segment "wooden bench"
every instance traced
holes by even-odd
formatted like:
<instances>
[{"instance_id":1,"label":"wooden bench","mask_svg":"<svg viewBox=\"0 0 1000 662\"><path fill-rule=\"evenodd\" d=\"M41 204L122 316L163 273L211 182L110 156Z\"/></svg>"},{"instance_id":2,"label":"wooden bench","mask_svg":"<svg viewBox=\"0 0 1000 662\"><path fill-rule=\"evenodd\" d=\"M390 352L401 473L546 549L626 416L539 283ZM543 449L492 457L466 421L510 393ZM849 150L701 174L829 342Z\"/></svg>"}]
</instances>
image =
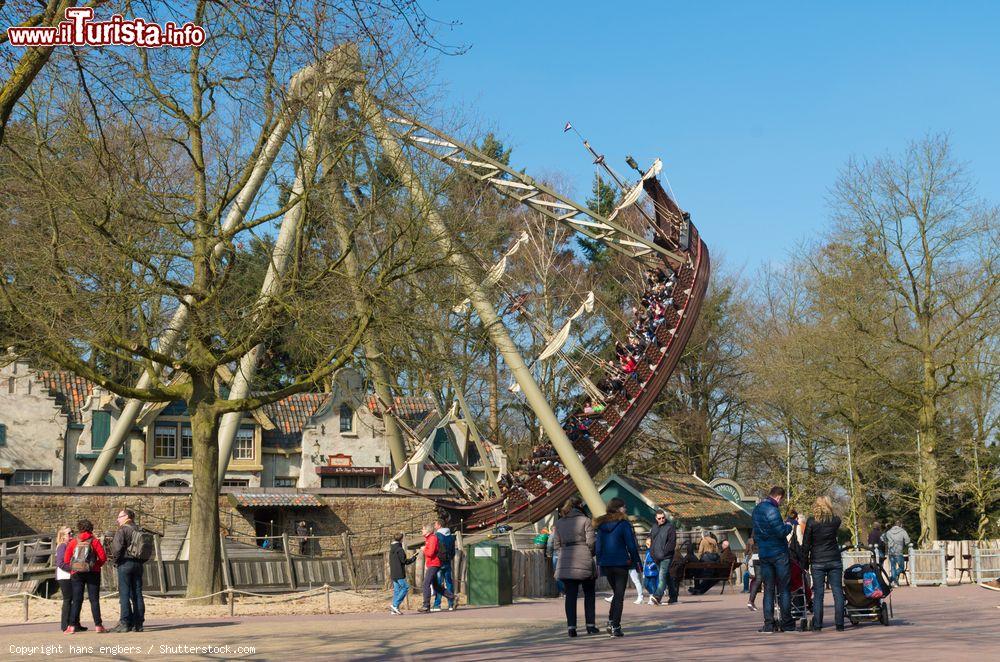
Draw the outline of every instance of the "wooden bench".
<instances>
[{"instance_id":1,"label":"wooden bench","mask_svg":"<svg viewBox=\"0 0 1000 662\"><path fill-rule=\"evenodd\" d=\"M724 593L725 588L727 584L731 584L735 587L734 578L734 572L738 561L734 559L731 563L713 562L692 562L684 565L682 579L699 580L713 580L722 582L722 589L720 593Z\"/></svg>"}]
</instances>

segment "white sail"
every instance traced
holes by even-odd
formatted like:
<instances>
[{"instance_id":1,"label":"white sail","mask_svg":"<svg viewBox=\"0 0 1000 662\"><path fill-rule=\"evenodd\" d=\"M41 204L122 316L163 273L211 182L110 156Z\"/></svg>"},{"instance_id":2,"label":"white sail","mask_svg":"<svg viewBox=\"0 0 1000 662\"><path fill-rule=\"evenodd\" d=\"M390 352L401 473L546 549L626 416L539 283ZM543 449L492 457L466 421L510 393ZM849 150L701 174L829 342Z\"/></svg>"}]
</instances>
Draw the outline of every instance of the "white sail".
<instances>
[{"instance_id":1,"label":"white sail","mask_svg":"<svg viewBox=\"0 0 1000 662\"><path fill-rule=\"evenodd\" d=\"M521 235L513 245L489 271L483 283L483 287L490 288L497 284L501 279L506 270L508 258L512 256L518 251L521 246L529 241L529 236L526 231L522 231ZM453 308L454 313L459 314L465 311L471 303L471 299L467 298Z\"/></svg>"},{"instance_id":2,"label":"white sail","mask_svg":"<svg viewBox=\"0 0 1000 662\"><path fill-rule=\"evenodd\" d=\"M593 312L595 300L595 296L592 290L581 305L573 315L569 317L562 327L550 340L538 358L539 361L549 358L559 352L565 344L569 337L571 329L572 321L576 319L585 313Z\"/></svg>"}]
</instances>

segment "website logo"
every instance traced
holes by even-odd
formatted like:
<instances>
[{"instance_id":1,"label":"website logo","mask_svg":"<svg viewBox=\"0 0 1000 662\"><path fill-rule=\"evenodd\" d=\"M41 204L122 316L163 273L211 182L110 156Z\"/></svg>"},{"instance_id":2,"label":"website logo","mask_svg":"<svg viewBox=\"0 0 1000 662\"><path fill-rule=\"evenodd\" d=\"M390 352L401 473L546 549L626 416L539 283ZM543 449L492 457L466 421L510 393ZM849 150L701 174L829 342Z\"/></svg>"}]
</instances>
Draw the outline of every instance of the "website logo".
<instances>
[{"instance_id":1,"label":"website logo","mask_svg":"<svg viewBox=\"0 0 1000 662\"><path fill-rule=\"evenodd\" d=\"M25 47L84 46L99 46L122 45L149 48L171 47L180 48L201 46L207 37L204 28L189 21L179 26L171 21L162 25L139 18L127 19L117 13L106 21L93 21L94 9L90 7L70 7L65 10L66 19L51 27L8 27L7 32L10 45Z\"/></svg>"}]
</instances>

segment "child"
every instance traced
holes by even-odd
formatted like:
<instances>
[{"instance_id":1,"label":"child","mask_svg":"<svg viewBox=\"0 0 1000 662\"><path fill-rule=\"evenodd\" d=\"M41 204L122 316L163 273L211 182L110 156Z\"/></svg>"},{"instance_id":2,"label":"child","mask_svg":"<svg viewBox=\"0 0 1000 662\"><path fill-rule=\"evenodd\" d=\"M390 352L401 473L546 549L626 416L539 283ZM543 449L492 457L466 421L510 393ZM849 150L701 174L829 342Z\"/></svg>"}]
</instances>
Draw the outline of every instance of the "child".
<instances>
[{"instance_id":1,"label":"child","mask_svg":"<svg viewBox=\"0 0 1000 662\"><path fill-rule=\"evenodd\" d=\"M407 581L405 566L414 563L417 557L417 553L407 559L402 543L404 533L396 533L389 549L390 576L393 588L393 599L389 611L396 616L402 614L399 607L408 592L410 587Z\"/></svg>"},{"instance_id":2,"label":"child","mask_svg":"<svg viewBox=\"0 0 1000 662\"><path fill-rule=\"evenodd\" d=\"M652 540L647 537L646 544L646 552L644 562L644 569L643 574L645 587L648 593L652 596L656 594L659 576L659 565L653 559L651 551Z\"/></svg>"}]
</instances>

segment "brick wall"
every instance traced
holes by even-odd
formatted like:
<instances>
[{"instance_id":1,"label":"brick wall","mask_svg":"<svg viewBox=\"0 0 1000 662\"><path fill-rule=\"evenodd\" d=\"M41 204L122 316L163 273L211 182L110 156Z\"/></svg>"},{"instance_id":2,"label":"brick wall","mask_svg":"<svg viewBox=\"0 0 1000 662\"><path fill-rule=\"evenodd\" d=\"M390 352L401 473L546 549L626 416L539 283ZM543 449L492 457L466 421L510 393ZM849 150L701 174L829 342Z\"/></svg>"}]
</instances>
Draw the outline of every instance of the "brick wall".
<instances>
[{"instance_id":1,"label":"brick wall","mask_svg":"<svg viewBox=\"0 0 1000 662\"><path fill-rule=\"evenodd\" d=\"M117 513L124 506L140 512L139 521L150 529L161 531L167 522L188 522L190 515L190 492L189 488L41 487L5 487L0 490L0 520L1 538L53 531L61 524L75 526L77 520L86 517L93 522L97 531L113 531ZM325 553L342 552L341 534L350 533L354 553L359 555L385 551L394 532L415 532L422 523L431 521L435 514L433 503L420 497L387 495L357 490L316 489L301 491L316 494L328 505L317 509L284 509L279 513L287 530L294 530L294 522L301 518L310 523L316 536L325 536L311 543ZM220 498L221 525L239 539L255 535L254 519L257 511L233 507L224 493ZM296 492L271 489L266 492Z\"/></svg>"}]
</instances>

